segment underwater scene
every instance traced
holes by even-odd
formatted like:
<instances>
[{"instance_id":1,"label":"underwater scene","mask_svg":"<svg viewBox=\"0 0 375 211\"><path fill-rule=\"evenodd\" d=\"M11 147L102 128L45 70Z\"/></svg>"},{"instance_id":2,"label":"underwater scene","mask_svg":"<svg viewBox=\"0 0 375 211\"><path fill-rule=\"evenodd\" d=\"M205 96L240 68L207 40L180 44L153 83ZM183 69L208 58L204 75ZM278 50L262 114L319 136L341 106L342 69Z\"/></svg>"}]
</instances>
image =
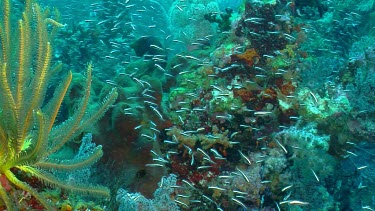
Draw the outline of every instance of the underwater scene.
<instances>
[{"instance_id":1,"label":"underwater scene","mask_svg":"<svg viewBox=\"0 0 375 211\"><path fill-rule=\"evenodd\" d=\"M375 207L375 0L69 0L0 0L0 211L178 211L304 211L372 211Z\"/></svg>"}]
</instances>

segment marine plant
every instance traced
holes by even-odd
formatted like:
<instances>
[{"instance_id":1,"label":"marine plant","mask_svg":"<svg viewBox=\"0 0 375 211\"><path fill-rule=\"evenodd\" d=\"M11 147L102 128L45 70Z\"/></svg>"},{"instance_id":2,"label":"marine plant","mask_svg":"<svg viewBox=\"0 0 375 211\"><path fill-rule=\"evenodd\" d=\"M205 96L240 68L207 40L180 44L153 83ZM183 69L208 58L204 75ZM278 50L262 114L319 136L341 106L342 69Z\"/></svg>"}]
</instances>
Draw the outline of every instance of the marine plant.
<instances>
[{"instance_id":1,"label":"marine plant","mask_svg":"<svg viewBox=\"0 0 375 211\"><path fill-rule=\"evenodd\" d=\"M14 194L15 190L23 190L35 197L46 210L53 210L53 205L34 187L21 179L32 176L44 184L51 187L58 187L70 191L102 197L109 197L109 189L105 187L79 184L67 184L52 173L57 171L69 172L89 167L102 156L102 147L98 146L85 156L74 159L57 159L52 157L70 140L75 138L102 116L117 98L117 93L115 89L111 91L99 106L89 109L92 74L92 64L88 65L86 72L86 82L83 96L73 115L65 120L57 122L57 117L65 95L68 91L72 78L72 73L68 72L61 80L59 85L55 89L52 81L62 67L61 63L54 66L51 61L52 55L52 40L57 28L63 25L49 17L58 18L58 13L42 8L33 0L24 0L22 18L15 22L17 18L9 0L1 0L2 15L0 19L0 135L0 199L8 210L15 210ZM48 97L47 93L53 93L52 97Z\"/></svg>"}]
</instances>

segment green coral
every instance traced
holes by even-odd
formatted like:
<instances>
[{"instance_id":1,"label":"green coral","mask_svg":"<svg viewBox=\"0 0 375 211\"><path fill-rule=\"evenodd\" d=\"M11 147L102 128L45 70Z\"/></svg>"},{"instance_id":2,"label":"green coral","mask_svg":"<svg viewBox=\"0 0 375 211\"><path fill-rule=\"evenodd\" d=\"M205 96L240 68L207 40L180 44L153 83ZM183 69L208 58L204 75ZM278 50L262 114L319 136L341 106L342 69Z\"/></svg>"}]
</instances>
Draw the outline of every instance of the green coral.
<instances>
[{"instance_id":1,"label":"green coral","mask_svg":"<svg viewBox=\"0 0 375 211\"><path fill-rule=\"evenodd\" d=\"M214 97L216 96L220 93L219 92L213 91L214 98L210 101L210 107L212 112L224 112L232 110L232 108L238 108L242 107L242 100L239 98L234 98L233 95L231 95L224 97Z\"/></svg>"},{"instance_id":2,"label":"green coral","mask_svg":"<svg viewBox=\"0 0 375 211\"><path fill-rule=\"evenodd\" d=\"M344 95L340 95L333 98L329 97L329 95L322 97L316 93L315 94L307 88L301 88L297 94L298 98L302 105L299 110L299 114L310 121L319 121L317 122L323 121L334 114L342 112L347 113L352 110L349 99Z\"/></svg>"}]
</instances>

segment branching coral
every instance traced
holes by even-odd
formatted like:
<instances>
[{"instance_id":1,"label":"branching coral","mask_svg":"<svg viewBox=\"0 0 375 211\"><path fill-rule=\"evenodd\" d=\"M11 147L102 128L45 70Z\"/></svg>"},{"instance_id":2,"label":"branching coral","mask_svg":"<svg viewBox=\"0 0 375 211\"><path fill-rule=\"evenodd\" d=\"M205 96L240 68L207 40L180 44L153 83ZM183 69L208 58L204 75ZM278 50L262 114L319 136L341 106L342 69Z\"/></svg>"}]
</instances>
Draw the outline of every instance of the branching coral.
<instances>
[{"instance_id":1,"label":"branching coral","mask_svg":"<svg viewBox=\"0 0 375 211\"><path fill-rule=\"evenodd\" d=\"M225 148L232 147L232 143L229 140L228 133L230 132L227 130L222 133L220 133L220 131L217 126L213 126L212 130L213 134L211 135L205 135L201 134L191 135L187 136L185 132L182 130L175 127L171 128L171 130L167 132L167 135L176 137L179 142L183 145L186 145L190 147L194 147L197 141L202 145L203 149L211 149L215 144L219 144Z\"/></svg>"},{"instance_id":2,"label":"branching coral","mask_svg":"<svg viewBox=\"0 0 375 211\"><path fill-rule=\"evenodd\" d=\"M182 1L175 1L170 8L169 15L169 22L170 30L175 32L175 37L180 39L188 43L196 39L201 38L209 34L216 34L215 29L210 23L210 22L204 19L204 14L215 13L219 13L219 7L217 2L211 1L200 0L187 4Z\"/></svg>"},{"instance_id":3,"label":"branching coral","mask_svg":"<svg viewBox=\"0 0 375 211\"><path fill-rule=\"evenodd\" d=\"M154 195L154 199L148 199L139 193L130 193L124 189L120 189L117 193L116 200L120 202L120 206L119 211L136 210L142 211L145 210L168 210L172 211L176 210L180 210L177 205L176 201L173 200L175 194L175 190L177 179L177 175L172 174L167 177L163 177L161 182L159 184L159 188L155 191Z\"/></svg>"},{"instance_id":4,"label":"branching coral","mask_svg":"<svg viewBox=\"0 0 375 211\"><path fill-rule=\"evenodd\" d=\"M19 189L26 191L38 200L46 210L52 210L53 206L38 190L26 182L20 180L20 174L24 173L33 176L46 185L53 187L59 187L71 191L90 194L102 197L109 197L109 189L99 186L68 185L52 174L52 170L62 171L64 172L78 170L90 166L102 156L102 146L95 147L91 153L84 157L70 160L57 160L52 158L53 154L59 150L70 140L76 137L104 114L117 97L117 91L113 89L100 106L94 109L88 109L91 89L91 78L92 65L88 65L86 76L86 84L83 97L78 107L72 116L66 120L56 125L55 123L58 112L72 79L71 71L62 79L60 84L54 91L53 97L49 98L45 97L52 78L62 67L58 64L53 68L51 63L52 47L51 43L56 27L63 25L47 17L49 10L44 10L37 4L31 0L26 0L22 17L18 22L18 29L15 34L12 30L15 18L12 14L10 0L3 0L1 4L3 11L0 26L1 49L0 68L0 162L0 176L2 180L0 187L0 197L8 210L15 210L12 196L12 191Z\"/></svg>"}]
</instances>

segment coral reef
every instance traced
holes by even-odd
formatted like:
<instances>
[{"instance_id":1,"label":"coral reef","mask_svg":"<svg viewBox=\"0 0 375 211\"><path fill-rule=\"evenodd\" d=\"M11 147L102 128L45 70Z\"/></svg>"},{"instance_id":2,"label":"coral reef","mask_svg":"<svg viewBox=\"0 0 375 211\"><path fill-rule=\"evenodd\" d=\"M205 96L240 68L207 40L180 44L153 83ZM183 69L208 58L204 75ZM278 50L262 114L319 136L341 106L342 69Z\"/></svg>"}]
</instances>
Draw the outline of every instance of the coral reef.
<instances>
[{"instance_id":1,"label":"coral reef","mask_svg":"<svg viewBox=\"0 0 375 211\"><path fill-rule=\"evenodd\" d=\"M347 0L337 2L318 0L217 0L144 0L134 1L100 0L96 2L72 2L73 8L56 1L48 1L61 9L62 15L52 10L45 10L40 17L51 17L43 23L37 19L38 9L26 10L13 37L8 30L8 6L4 7L0 30L3 76L0 81L3 100L1 111L3 119L14 116L13 121L2 123L4 137L12 134L22 141L10 141L11 151L1 146L0 153L6 162L9 154L40 148L32 142L46 122L53 131L44 135L49 139L62 129L73 130L78 125L78 131L68 134L73 141L65 139L46 157L22 164L34 165L33 175L21 170L27 167L7 167L10 172L33 188L34 192L14 185L8 174L0 173L0 190L11 197L1 197L0 210L9 205L8 198L23 207L40 210L47 205L38 199L43 197L60 210L106 209L113 210L375 210L373 196L374 188L373 141L375 137L374 113L375 25L373 1ZM41 84L43 94L35 95L38 102L23 119L20 110L30 104L19 105L20 99L24 99L38 77L38 70L56 63L56 71L70 67L73 71L65 80L58 77L45 77ZM90 182L105 183L116 196L102 206L99 199L84 197L72 185ZM64 183L62 190L43 183L45 178L34 174L43 171ZM59 112L48 112L49 102L59 98ZM11 12L20 17L25 4L12 4ZM47 39L35 38L25 39L31 30L38 35L51 34ZM70 163L66 159L73 160L76 167L73 172L62 168ZM68 21L59 31L55 30L60 18ZM59 171L44 168L47 162L50 167L52 160ZM49 42L54 48L48 49L48 44L39 44L38 39ZM104 154L97 167L92 167L104 150ZM95 126L90 118L101 119ZM31 61L20 55L33 55ZM9 48L14 39L16 48ZM34 48L23 48L33 43ZM43 32L37 24L44 25ZM88 66L89 71L79 71ZM18 133L21 127L26 133Z\"/></svg>"}]
</instances>

